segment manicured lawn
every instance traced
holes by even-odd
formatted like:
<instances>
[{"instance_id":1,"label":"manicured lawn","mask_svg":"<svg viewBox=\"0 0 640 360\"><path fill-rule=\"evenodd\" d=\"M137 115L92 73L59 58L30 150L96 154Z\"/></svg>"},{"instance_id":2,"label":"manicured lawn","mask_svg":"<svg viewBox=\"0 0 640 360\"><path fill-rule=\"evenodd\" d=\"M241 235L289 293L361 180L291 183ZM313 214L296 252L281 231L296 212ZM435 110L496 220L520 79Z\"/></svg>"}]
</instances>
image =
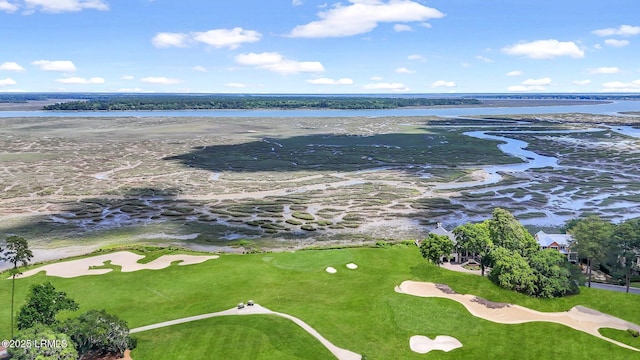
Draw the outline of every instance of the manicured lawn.
<instances>
[{"instance_id":1,"label":"manicured lawn","mask_svg":"<svg viewBox=\"0 0 640 360\"><path fill-rule=\"evenodd\" d=\"M145 270L131 273L114 272L105 275L66 279L38 276L17 280L17 309L22 304L29 285L49 281L80 303L82 312L92 308L104 309L125 319L131 328L194 315L225 310L250 299L270 309L300 318L337 346L365 355L370 359L495 359L581 359L588 358L629 359L639 354L562 325L538 322L516 325L501 325L473 317L459 303L445 299L421 298L394 292L394 287L406 280L430 281L447 284L460 293L469 293L494 301L515 303L542 311L565 311L576 305L584 305L640 324L640 296L585 288L580 295L554 300L535 299L500 289L486 279L473 275L452 272L427 264L414 246L394 246L389 248L301 251L294 253L274 253L243 255L225 255L198 265L174 266L158 271ZM252 316L216 318L135 334L140 346L133 352L134 359L208 359L215 358L236 359L331 358L330 354L306 333L285 319L268 316ZM423 356L409 350L409 338L414 335L449 335L461 340L463 347L447 353L436 351ZM11 281L0 281L0 337L8 337ZM327 265L337 268L336 275L325 272ZM350 271L345 265L351 261L360 267Z\"/></svg>"}]
</instances>

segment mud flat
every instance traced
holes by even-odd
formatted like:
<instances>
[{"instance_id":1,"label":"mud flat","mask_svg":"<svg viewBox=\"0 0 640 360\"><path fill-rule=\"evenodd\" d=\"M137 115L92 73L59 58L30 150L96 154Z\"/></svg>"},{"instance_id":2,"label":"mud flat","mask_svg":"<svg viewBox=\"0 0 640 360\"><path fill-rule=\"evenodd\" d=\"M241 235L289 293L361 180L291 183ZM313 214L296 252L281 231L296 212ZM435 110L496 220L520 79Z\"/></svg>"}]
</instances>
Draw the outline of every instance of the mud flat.
<instances>
[{"instance_id":1,"label":"mud flat","mask_svg":"<svg viewBox=\"0 0 640 360\"><path fill-rule=\"evenodd\" d=\"M588 211L616 221L640 215L640 169L640 144L631 125L615 125L614 117L606 117L606 125L597 125L603 116L557 115L464 119L428 117L350 118L162 118L95 117L91 118L0 118L0 238L14 233L29 238L36 249L54 251L68 247L94 248L106 244L134 243L229 248L247 251L261 247L291 249L303 246L370 242L380 239L412 239L424 237L437 221L451 228L467 221L485 219L496 206L507 208L529 225L554 226Z\"/></svg>"}]
</instances>

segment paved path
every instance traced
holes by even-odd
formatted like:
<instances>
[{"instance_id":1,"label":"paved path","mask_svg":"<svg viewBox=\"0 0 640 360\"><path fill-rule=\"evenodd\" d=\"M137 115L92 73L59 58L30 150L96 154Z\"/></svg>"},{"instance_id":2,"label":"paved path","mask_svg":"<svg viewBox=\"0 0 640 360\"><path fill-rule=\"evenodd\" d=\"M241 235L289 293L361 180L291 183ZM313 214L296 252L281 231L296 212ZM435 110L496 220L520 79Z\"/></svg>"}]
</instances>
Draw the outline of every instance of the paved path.
<instances>
[{"instance_id":1,"label":"paved path","mask_svg":"<svg viewBox=\"0 0 640 360\"><path fill-rule=\"evenodd\" d=\"M592 282L590 287L594 288L613 291L622 292L626 292L626 286L613 285L609 284L604 284ZM640 288L629 287L629 293L636 294L640 294ZM587 286L586 282L585 284L585 288Z\"/></svg>"},{"instance_id":2,"label":"paved path","mask_svg":"<svg viewBox=\"0 0 640 360\"><path fill-rule=\"evenodd\" d=\"M168 321L131 329L129 333L136 333L169 326L220 316L243 315L266 314L279 316L291 320L317 339L333 354L340 360L361 360L361 355L336 346L326 339L310 326L303 321L297 318L287 314L275 312L256 304L252 306L247 306L243 309L233 308L228 310L189 317Z\"/></svg>"}]
</instances>

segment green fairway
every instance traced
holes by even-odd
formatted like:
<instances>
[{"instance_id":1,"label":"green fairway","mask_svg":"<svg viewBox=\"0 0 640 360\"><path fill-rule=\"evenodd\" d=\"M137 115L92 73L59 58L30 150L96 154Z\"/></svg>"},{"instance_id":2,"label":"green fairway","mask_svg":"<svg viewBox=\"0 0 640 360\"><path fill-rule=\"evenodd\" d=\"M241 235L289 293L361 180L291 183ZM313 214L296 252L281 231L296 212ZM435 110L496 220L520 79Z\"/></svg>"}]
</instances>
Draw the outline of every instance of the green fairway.
<instances>
[{"instance_id":1,"label":"green fairway","mask_svg":"<svg viewBox=\"0 0 640 360\"><path fill-rule=\"evenodd\" d=\"M565 311L576 305L583 305L640 324L640 296L585 288L580 295L550 300L537 299L501 289L486 279L473 275L452 272L426 263L415 246L398 245L385 248L360 248L238 255L225 255L201 264L127 273L116 271L103 275L64 279L39 275L16 280L16 307L22 306L29 285L49 281L59 290L65 292L81 305L79 313L92 308L104 309L126 320L132 328L185 317L226 310L238 303L252 299L271 310L291 315L303 320L336 346L366 355L367 359L469 359L488 358L518 359L587 358L628 359L639 354L562 325L538 322L515 325L501 325L474 317L461 304L447 299L421 298L395 292L393 288L405 280L427 281L447 284L455 291L479 296L492 301L514 303L541 311ZM330 353L314 338L288 320L266 315L219 317L133 334L139 345L132 353L133 359L297 359L332 358ZM429 336L448 335L458 339L464 346L448 353L437 350L422 356L409 350L409 338L415 335ZM10 281L0 281L0 337L7 338L9 330ZM351 270L345 266L349 263L356 263L359 269ZM338 270L330 275L324 269L330 266ZM69 317L72 313L63 313L60 317Z\"/></svg>"}]
</instances>

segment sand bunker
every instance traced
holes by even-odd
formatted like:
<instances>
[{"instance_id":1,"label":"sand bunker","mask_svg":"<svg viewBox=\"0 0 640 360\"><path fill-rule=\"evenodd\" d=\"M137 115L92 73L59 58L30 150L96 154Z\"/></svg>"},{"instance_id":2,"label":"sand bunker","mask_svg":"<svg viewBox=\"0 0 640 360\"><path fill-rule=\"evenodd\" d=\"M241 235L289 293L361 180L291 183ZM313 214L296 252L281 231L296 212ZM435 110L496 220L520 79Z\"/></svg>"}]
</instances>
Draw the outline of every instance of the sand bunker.
<instances>
[{"instance_id":1,"label":"sand bunker","mask_svg":"<svg viewBox=\"0 0 640 360\"><path fill-rule=\"evenodd\" d=\"M611 328L621 330L632 328L640 331L640 326L612 316L581 306L574 307L568 311L551 313L535 311L518 305L492 302L472 295L457 294L445 285L423 282L405 281L399 286L395 288L396 292L417 296L446 298L459 302L473 315L480 318L502 324L515 324L538 321L552 322L568 326L577 330L582 331L622 347L637 351L638 349L603 336L597 330L601 328Z\"/></svg>"},{"instance_id":2,"label":"sand bunker","mask_svg":"<svg viewBox=\"0 0 640 360\"><path fill-rule=\"evenodd\" d=\"M56 263L43 266L25 272L20 276L25 277L34 275L40 272L45 271L48 276L53 276L65 278L70 278L87 275L98 275L105 274L112 271L112 269L92 269L92 267L97 267L104 266L106 261L110 261L111 265L121 266L121 272L131 272L141 270L157 270L165 268L178 261L178 265L188 265L201 263L210 259L215 259L220 257L216 255L208 256L180 255L165 255L145 264L137 263L146 256L127 251L118 252L74 260Z\"/></svg>"},{"instance_id":3,"label":"sand bunker","mask_svg":"<svg viewBox=\"0 0 640 360\"><path fill-rule=\"evenodd\" d=\"M423 336L412 336L410 339L410 347L412 351L422 354L424 354L434 350L441 350L447 352L459 348L463 346L461 342L455 338L448 336L438 336L433 340L427 337Z\"/></svg>"},{"instance_id":4,"label":"sand bunker","mask_svg":"<svg viewBox=\"0 0 640 360\"><path fill-rule=\"evenodd\" d=\"M350 263L345 266L349 269L357 269L358 267L359 266L353 263Z\"/></svg>"},{"instance_id":5,"label":"sand bunker","mask_svg":"<svg viewBox=\"0 0 640 360\"><path fill-rule=\"evenodd\" d=\"M327 267L326 270L326 272L333 274L337 272L337 270L335 268L331 267Z\"/></svg>"},{"instance_id":6,"label":"sand bunker","mask_svg":"<svg viewBox=\"0 0 640 360\"><path fill-rule=\"evenodd\" d=\"M132 329L130 331L131 334L183 323L221 316L242 315L266 314L279 316L290 320L295 323L318 340L339 360L360 360L362 356L349 350L338 347L333 344L325 338L313 328L299 318L283 313L275 312L257 304L251 306L246 306L240 309L234 308L228 310L168 321Z\"/></svg>"}]
</instances>

